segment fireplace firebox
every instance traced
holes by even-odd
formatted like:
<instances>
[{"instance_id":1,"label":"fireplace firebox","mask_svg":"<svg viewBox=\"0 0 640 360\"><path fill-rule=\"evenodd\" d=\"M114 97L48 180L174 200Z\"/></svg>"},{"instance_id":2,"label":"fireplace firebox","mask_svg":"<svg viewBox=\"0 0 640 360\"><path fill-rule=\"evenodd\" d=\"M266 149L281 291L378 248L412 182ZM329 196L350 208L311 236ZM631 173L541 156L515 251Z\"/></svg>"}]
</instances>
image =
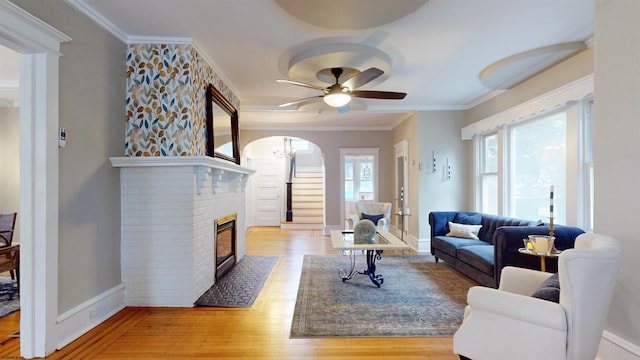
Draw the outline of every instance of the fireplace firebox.
<instances>
[{"instance_id":1,"label":"fireplace firebox","mask_svg":"<svg viewBox=\"0 0 640 360\"><path fill-rule=\"evenodd\" d=\"M215 277L217 281L219 279L225 274L236 264L236 214L232 214L217 219L215 223L215 241L216 273Z\"/></svg>"}]
</instances>

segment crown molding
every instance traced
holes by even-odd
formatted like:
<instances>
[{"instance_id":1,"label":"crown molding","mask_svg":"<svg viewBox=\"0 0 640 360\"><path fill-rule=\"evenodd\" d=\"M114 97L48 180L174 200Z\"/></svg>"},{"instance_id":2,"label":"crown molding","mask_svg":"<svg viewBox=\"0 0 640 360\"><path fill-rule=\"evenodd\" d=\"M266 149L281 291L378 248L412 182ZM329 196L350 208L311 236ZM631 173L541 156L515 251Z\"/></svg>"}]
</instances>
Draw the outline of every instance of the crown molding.
<instances>
[{"instance_id":1,"label":"crown molding","mask_svg":"<svg viewBox=\"0 0 640 360\"><path fill-rule=\"evenodd\" d=\"M122 41L122 42L127 43L128 35L110 21L96 10L92 7L88 5L85 1L81 0L65 0L67 3L76 9L90 18L110 33Z\"/></svg>"},{"instance_id":2,"label":"crown molding","mask_svg":"<svg viewBox=\"0 0 640 360\"><path fill-rule=\"evenodd\" d=\"M494 130L503 125L520 121L565 105L571 102L580 100L593 93L593 89L594 75L590 74L544 94L518 105L473 123L463 128L461 132L463 141L472 139L474 135L483 133Z\"/></svg>"},{"instance_id":3,"label":"crown molding","mask_svg":"<svg viewBox=\"0 0 640 360\"><path fill-rule=\"evenodd\" d=\"M139 36L127 35L126 42L128 45L137 44L158 44L181 45L193 45L192 38L188 37L169 37L147 36Z\"/></svg>"},{"instance_id":4,"label":"crown molding","mask_svg":"<svg viewBox=\"0 0 640 360\"><path fill-rule=\"evenodd\" d=\"M18 45L15 39L20 39L43 50L54 54L61 55L60 50L60 43L69 42L71 38L48 24L7 0L0 0L0 11L3 15L3 20L0 24L0 31L3 35L5 45L11 44L10 48L14 50L26 50Z\"/></svg>"}]
</instances>

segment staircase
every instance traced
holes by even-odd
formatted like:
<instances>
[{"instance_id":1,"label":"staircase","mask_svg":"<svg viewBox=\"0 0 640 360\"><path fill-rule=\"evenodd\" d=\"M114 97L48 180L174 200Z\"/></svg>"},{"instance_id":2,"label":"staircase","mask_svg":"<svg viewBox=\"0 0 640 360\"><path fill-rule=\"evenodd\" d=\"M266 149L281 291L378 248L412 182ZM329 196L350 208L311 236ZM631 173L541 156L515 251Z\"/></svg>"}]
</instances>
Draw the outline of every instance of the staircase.
<instances>
[{"instance_id":1,"label":"staircase","mask_svg":"<svg viewBox=\"0 0 640 360\"><path fill-rule=\"evenodd\" d=\"M321 230L324 228L324 197L323 172L297 172L293 180L292 187L292 207L293 217L291 222L281 222L281 229L298 229Z\"/></svg>"}]
</instances>

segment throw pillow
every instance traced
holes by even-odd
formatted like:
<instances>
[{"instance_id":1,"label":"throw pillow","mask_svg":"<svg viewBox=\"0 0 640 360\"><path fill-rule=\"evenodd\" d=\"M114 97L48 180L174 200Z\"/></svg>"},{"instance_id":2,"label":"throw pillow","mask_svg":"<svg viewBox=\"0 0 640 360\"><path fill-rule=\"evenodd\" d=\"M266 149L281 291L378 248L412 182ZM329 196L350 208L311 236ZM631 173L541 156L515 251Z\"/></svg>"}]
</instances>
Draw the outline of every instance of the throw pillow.
<instances>
[{"instance_id":1,"label":"throw pillow","mask_svg":"<svg viewBox=\"0 0 640 360\"><path fill-rule=\"evenodd\" d=\"M531 296L541 299L551 301L558 303L560 294L560 287L558 273L552 275L541 284L540 288L535 291Z\"/></svg>"},{"instance_id":2,"label":"throw pillow","mask_svg":"<svg viewBox=\"0 0 640 360\"><path fill-rule=\"evenodd\" d=\"M478 240L478 233L482 225L478 225L460 224L452 222L449 222L449 232L445 235L448 236L465 238L474 239Z\"/></svg>"},{"instance_id":3,"label":"throw pillow","mask_svg":"<svg viewBox=\"0 0 640 360\"><path fill-rule=\"evenodd\" d=\"M457 213L453 221L455 223L463 224L476 225L480 225L482 222L482 215L480 214L476 214L470 215L463 213Z\"/></svg>"},{"instance_id":4,"label":"throw pillow","mask_svg":"<svg viewBox=\"0 0 640 360\"><path fill-rule=\"evenodd\" d=\"M362 213L361 218L361 220L365 220L364 219L372 221L373 223L377 225L379 220L383 218L384 216L383 214L375 215L367 215L369 214Z\"/></svg>"}]
</instances>

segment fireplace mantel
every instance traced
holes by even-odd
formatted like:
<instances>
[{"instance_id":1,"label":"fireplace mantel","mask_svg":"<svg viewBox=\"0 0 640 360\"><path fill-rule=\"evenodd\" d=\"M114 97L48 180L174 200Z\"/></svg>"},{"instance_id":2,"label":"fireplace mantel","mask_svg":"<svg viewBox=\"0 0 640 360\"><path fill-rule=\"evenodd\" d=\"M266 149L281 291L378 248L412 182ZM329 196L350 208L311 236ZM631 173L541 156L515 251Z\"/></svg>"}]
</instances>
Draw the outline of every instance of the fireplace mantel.
<instances>
[{"instance_id":1,"label":"fireplace mantel","mask_svg":"<svg viewBox=\"0 0 640 360\"><path fill-rule=\"evenodd\" d=\"M226 183L230 185L234 192L239 192L243 190L249 175L253 174L256 170L248 169L228 161L206 156L163 156L161 157L111 157L110 160L113 167L125 168L128 167L165 167L192 166L197 168L198 194L200 194L205 180L210 177L213 181L213 191L216 192L216 190L221 184Z\"/></svg>"},{"instance_id":2,"label":"fireplace mantel","mask_svg":"<svg viewBox=\"0 0 640 360\"><path fill-rule=\"evenodd\" d=\"M204 156L182 157L110 157L113 166L121 169L121 254L122 278L125 289L125 305L130 306L167 306L190 307L215 281L215 220L231 213L237 213L237 261L244 256L244 234L246 214L246 185L248 178L255 171L224 160Z\"/></svg>"}]
</instances>

